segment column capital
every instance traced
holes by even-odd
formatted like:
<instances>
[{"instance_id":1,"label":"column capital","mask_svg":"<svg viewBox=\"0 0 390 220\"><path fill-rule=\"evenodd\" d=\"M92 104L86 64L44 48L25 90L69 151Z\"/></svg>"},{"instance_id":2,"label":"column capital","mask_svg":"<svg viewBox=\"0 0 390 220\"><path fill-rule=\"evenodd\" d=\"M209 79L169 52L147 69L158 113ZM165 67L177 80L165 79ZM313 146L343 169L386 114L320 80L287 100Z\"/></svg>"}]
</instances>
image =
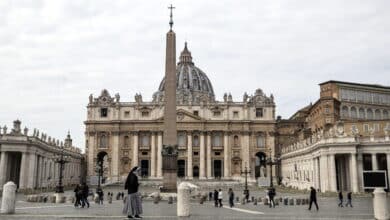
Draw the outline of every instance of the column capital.
<instances>
[{"instance_id":1,"label":"column capital","mask_svg":"<svg viewBox=\"0 0 390 220\"><path fill-rule=\"evenodd\" d=\"M133 135L138 135L139 133L139 131L130 131L130 134Z\"/></svg>"},{"instance_id":2,"label":"column capital","mask_svg":"<svg viewBox=\"0 0 390 220\"><path fill-rule=\"evenodd\" d=\"M224 136L228 136L232 135L232 132L230 131L223 131Z\"/></svg>"}]
</instances>

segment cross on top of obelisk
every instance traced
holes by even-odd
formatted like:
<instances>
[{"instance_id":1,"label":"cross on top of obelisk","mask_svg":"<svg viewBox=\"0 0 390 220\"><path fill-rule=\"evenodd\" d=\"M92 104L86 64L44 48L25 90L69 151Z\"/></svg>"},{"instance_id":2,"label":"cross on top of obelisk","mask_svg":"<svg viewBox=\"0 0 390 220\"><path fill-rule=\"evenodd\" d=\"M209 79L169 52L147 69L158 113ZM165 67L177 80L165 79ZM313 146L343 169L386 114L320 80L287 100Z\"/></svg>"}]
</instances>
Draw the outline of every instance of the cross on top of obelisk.
<instances>
[{"instance_id":1,"label":"cross on top of obelisk","mask_svg":"<svg viewBox=\"0 0 390 220\"><path fill-rule=\"evenodd\" d=\"M170 9L170 20L169 24L170 26L170 30L172 30L173 22L173 17L172 13L173 9L174 9L176 8L172 6L172 4L167 8Z\"/></svg>"}]
</instances>

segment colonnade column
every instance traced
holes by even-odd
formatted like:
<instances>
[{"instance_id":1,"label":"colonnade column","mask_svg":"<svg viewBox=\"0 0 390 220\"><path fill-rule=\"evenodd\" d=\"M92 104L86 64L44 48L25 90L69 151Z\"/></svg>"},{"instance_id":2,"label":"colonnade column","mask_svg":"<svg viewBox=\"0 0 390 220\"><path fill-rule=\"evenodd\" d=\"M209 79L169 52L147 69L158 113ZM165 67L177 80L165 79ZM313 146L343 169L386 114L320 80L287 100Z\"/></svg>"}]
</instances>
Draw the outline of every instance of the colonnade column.
<instances>
[{"instance_id":1,"label":"colonnade column","mask_svg":"<svg viewBox=\"0 0 390 220\"><path fill-rule=\"evenodd\" d=\"M156 177L156 133L154 132L152 132L151 141L151 177Z\"/></svg>"},{"instance_id":2,"label":"colonnade column","mask_svg":"<svg viewBox=\"0 0 390 220\"><path fill-rule=\"evenodd\" d=\"M376 153L373 153L371 154L372 158L372 170L378 170L378 166L377 157Z\"/></svg>"},{"instance_id":3,"label":"colonnade column","mask_svg":"<svg viewBox=\"0 0 390 220\"><path fill-rule=\"evenodd\" d=\"M320 182L321 192L324 192L329 191L328 183L329 179L328 172L328 160L327 155L321 155L319 159L320 161L320 165L319 169L320 173L319 174L320 178Z\"/></svg>"},{"instance_id":4,"label":"colonnade column","mask_svg":"<svg viewBox=\"0 0 390 220\"><path fill-rule=\"evenodd\" d=\"M334 154L330 154L328 158L329 162L329 173L330 185L329 183L330 189L331 191L336 192L337 190L337 186L336 171L335 160L335 156Z\"/></svg>"},{"instance_id":5,"label":"colonnade column","mask_svg":"<svg viewBox=\"0 0 390 220\"><path fill-rule=\"evenodd\" d=\"M200 135L200 160L199 177L201 179L205 179L205 141L204 132L201 132Z\"/></svg>"},{"instance_id":6,"label":"colonnade column","mask_svg":"<svg viewBox=\"0 0 390 220\"><path fill-rule=\"evenodd\" d=\"M138 136L138 132L136 131L134 132L133 133L133 165L132 165L133 167L138 166L138 139L139 141Z\"/></svg>"},{"instance_id":7,"label":"colonnade column","mask_svg":"<svg viewBox=\"0 0 390 220\"><path fill-rule=\"evenodd\" d=\"M387 177L389 181L387 182L390 183L390 153L388 153L386 154L387 168Z\"/></svg>"},{"instance_id":8,"label":"colonnade column","mask_svg":"<svg viewBox=\"0 0 390 220\"><path fill-rule=\"evenodd\" d=\"M0 179L0 186L2 190L3 185L4 185L7 178L7 170L8 156L8 152L1 152L0 167L0 174L1 172Z\"/></svg>"},{"instance_id":9,"label":"colonnade column","mask_svg":"<svg viewBox=\"0 0 390 220\"><path fill-rule=\"evenodd\" d=\"M27 188L34 188L36 186L37 176L37 171L36 167L37 159L37 155L33 153L30 153L29 156L28 170L28 174L29 178L27 180Z\"/></svg>"},{"instance_id":10,"label":"colonnade column","mask_svg":"<svg viewBox=\"0 0 390 220\"><path fill-rule=\"evenodd\" d=\"M187 177L188 179L192 179L193 178L192 161L193 154L192 149L192 136L191 132L188 132L187 135Z\"/></svg>"},{"instance_id":11,"label":"colonnade column","mask_svg":"<svg viewBox=\"0 0 390 220\"><path fill-rule=\"evenodd\" d=\"M207 132L207 155L206 153L207 161L207 178L212 178L211 165L211 132Z\"/></svg>"},{"instance_id":12,"label":"colonnade column","mask_svg":"<svg viewBox=\"0 0 390 220\"><path fill-rule=\"evenodd\" d=\"M318 169L317 166L317 159L315 156L312 160L313 175L312 177L313 187L317 189L318 188L317 175L318 171L316 170Z\"/></svg>"},{"instance_id":13,"label":"colonnade column","mask_svg":"<svg viewBox=\"0 0 390 220\"><path fill-rule=\"evenodd\" d=\"M249 137L250 133L248 130L247 132L243 132L242 141L242 145L241 143L242 149L241 151L242 155L242 165L241 169L244 170L245 170L246 165L249 170L250 168L250 163L249 159L250 159L249 153L250 155L249 148ZM269 176L270 175L269 170L268 168L267 170L267 176Z\"/></svg>"},{"instance_id":14,"label":"colonnade column","mask_svg":"<svg viewBox=\"0 0 390 220\"><path fill-rule=\"evenodd\" d=\"M229 146L229 134L230 133L226 132L224 134L224 178L229 178L231 176L230 171L230 163L229 154L230 151Z\"/></svg>"},{"instance_id":15,"label":"colonnade column","mask_svg":"<svg viewBox=\"0 0 390 220\"><path fill-rule=\"evenodd\" d=\"M112 166L111 173L112 181L114 182L119 181L119 160L120 162L119 155L119 140L120 136L118 131L113 131L111 137L112 135L113 140L112 141Z\"/></svg>"},{"instance_id":16,"label":"colonnade column","mask_svg":"<svg viewBox=\"0 0 390 220\"><path fill-rule=\"evenodd\" d=\"M353 153L349 156L351 156L350 164L351 186L352 192L354 192L355 193L359 191L358 184L358 176L356 155L357 154Z\"/></svg>"},{"instance_id":17,"label":"colonnade column","mask_svg":"<svg viewBox=\"0 0 390 220\"><path fill-rule=\"evenodd\" d=\"M163 136L162 132L158 132L157 143L157 176L158 178L162 178L162 134Z\"/></svg>"}]
</instances>

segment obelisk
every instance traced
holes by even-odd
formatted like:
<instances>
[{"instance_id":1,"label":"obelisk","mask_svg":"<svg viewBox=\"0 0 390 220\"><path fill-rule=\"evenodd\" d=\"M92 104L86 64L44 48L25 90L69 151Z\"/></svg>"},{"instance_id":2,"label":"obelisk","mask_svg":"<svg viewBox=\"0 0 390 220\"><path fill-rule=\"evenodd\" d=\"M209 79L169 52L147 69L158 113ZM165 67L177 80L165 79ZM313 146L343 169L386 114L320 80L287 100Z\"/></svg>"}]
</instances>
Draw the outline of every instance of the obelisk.
<instances>
[{"instance_id":1,"label":"obelisk","mask_svg":"<svg viewBox=\"0 0 390 220\"><path fill-rule=\"evenodd\" d=\"M176 116L176 43L175 34L172 29L173 24L172 13L173 6L172 5L169 7L170 11L170 29L167 34L166 47L166 54L165 77L164 100L165 104L164 115L164 122L163 145L162 155L163 165L163 186L162 191L167 192L177 192L177 139Z\"/></svg>"}]
</instances>

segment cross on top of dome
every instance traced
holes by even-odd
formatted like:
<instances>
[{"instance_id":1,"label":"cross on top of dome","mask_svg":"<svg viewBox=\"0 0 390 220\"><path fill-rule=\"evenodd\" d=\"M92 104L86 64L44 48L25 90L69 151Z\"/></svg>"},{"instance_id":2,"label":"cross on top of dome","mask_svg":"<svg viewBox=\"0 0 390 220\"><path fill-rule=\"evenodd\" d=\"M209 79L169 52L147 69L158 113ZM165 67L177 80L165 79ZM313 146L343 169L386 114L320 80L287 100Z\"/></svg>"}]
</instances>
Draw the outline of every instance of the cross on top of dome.
<instances>
[{"instance_id":1,"label":"cross on top of dome","mask_svg":"<svg viewBox=\"0 0 390 220\"><path fill-rule=\"evenodd\" d=\"M188 63L186 64L191 64L193 65L191 53L188 49L187 46L187 42L185 42L185 46L179 58L180 62L177 64L183 64Z\"/></svg>"}]
</instances>

